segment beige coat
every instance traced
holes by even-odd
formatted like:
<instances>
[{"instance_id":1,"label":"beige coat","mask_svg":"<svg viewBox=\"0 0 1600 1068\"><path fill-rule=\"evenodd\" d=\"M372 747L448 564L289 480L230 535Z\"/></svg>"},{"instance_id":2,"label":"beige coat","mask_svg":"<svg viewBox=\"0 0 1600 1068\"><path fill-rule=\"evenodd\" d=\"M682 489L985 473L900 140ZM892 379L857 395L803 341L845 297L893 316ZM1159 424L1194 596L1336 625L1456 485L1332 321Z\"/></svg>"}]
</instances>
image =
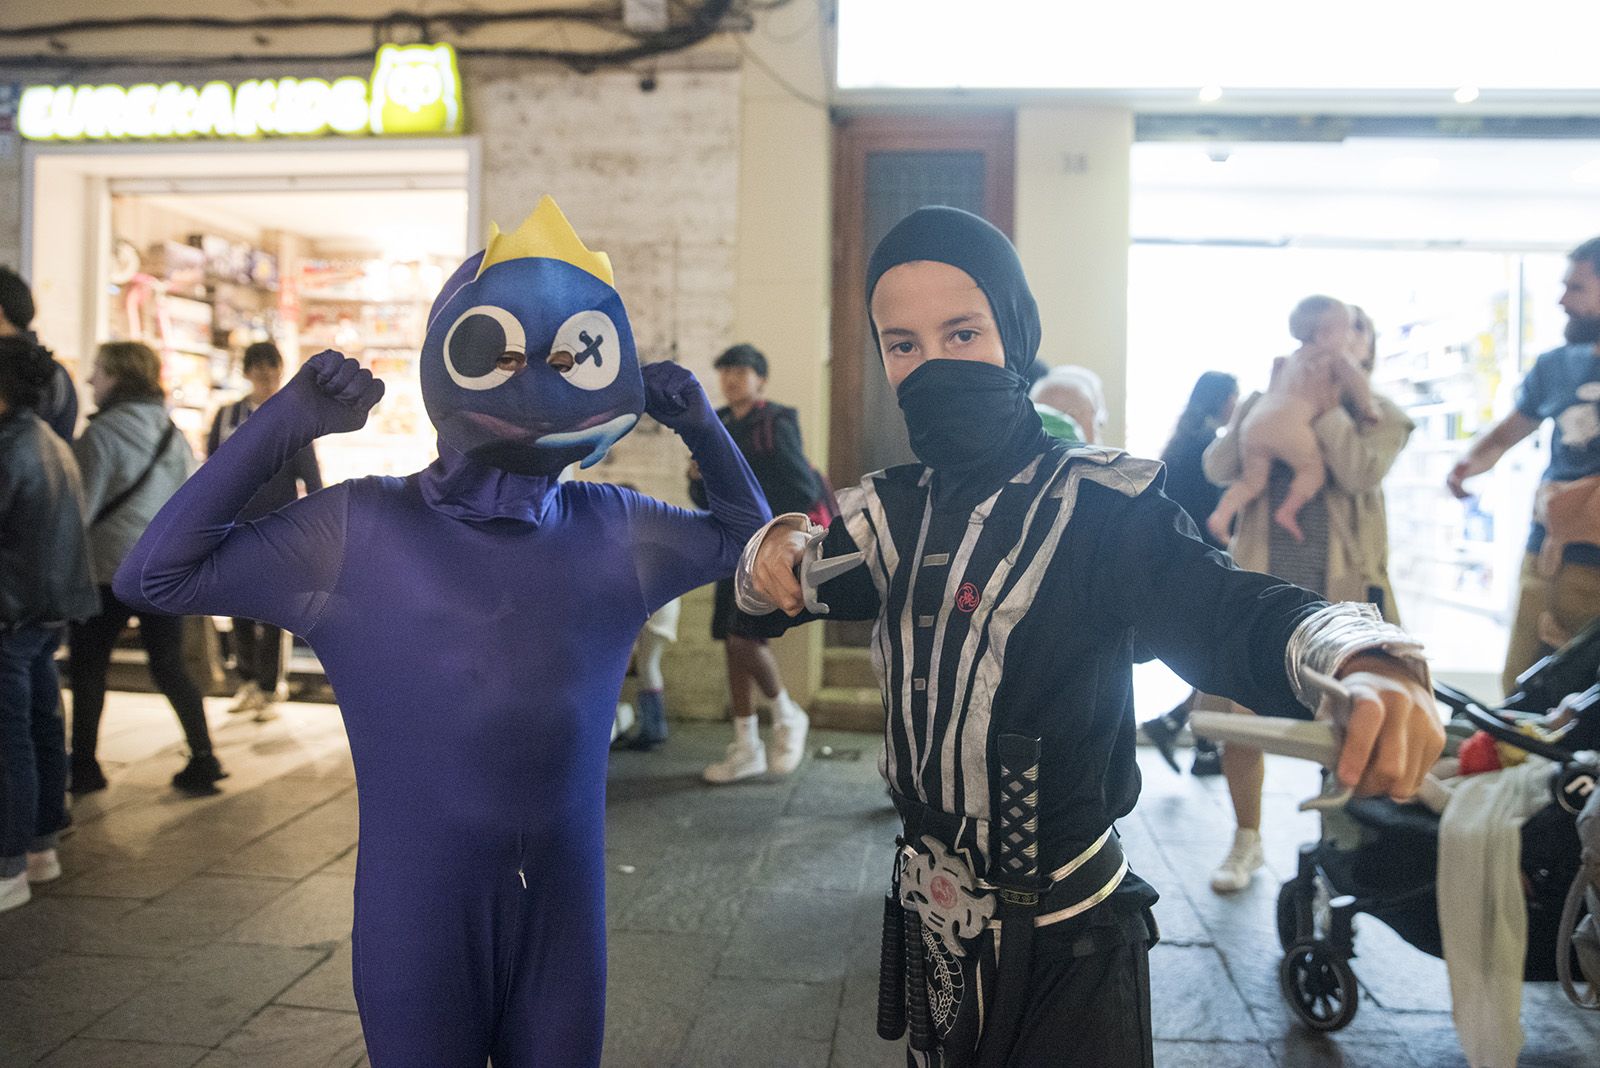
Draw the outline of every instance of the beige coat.
<instances>
[{"instance_id":1,"label":"beige coat","mask_svg":"<svg viewBox=\"0 0 1600 1068\"><path fill-rule=\"evenodd\" d=\"M1313 425L1330 476L1321 493L1326 503L1329 531L1329 556L1325 596L1332 601L1369 601L1369 588L1382 589L1385 618L1397 624L1398 615L1387 572L1388 534L1382 482L1412 433L1415 424L1393 401L1376 393L1372 399L1380 417L1376 423L1359 426L1341 405L1321 415ZM1271 515L1266 493L1241 510L1230 550L1239 568L1271 573L1268 555ZM1255 393L1238 405L1226 433L1207 448L1202 460L1205 476L1216 485L1228 485L1242 475L1238 432L1244 418L1262 394Z\"/></svg>"}]
</instances>

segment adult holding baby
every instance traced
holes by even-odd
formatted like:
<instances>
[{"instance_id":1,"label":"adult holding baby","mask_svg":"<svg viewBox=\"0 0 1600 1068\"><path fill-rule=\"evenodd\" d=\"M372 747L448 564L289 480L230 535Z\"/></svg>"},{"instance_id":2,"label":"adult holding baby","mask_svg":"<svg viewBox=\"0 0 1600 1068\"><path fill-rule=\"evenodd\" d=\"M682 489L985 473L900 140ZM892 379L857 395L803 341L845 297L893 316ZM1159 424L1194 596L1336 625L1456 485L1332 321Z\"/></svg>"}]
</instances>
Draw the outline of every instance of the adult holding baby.
<instances>
[{"instance_id":1,"label":"adult holding baby","mask_svg":"<svg viewBox=\"0 0 1600 1068\"><path fill-rule=\"evenodd\" d=\"M1290 497L1296 475L1286 462L1273 462L1266 490L1241 506L1232 530L1230 550L1239 568L1265 572L1320 593L1331 600L1372 602L1389 622L1399 622L1388 577L1388 533L1382 483L1415 427L1409 417L1389 398L1369 390L1363 392L1367 414L1356 404L1339 402L1309 419L1309 428L1321 455L1324 483L1297 511L1301 539L1273 518ZM1264 759L1259 749L1225 745L1221 761L1238 823L1234 843L1212 878L1212 888L1221 894L1244 889L1262 863L1260 825ZM1350 356L1363 381L1370 378L1376 360L1376 339L1373 321L1363 310L1326 297L1310 297L1298 304L1290 323L1317 322L1308 349L1318 347L1317 359ZM1203 454L1204 473L1213 483L1227 487L1245 476L1245 455L1240 430L1267 394L1254 393L1238 405L1226 432ZM1251 711L1235 704L1232 711Z\"/></svg>"}]
</instances>

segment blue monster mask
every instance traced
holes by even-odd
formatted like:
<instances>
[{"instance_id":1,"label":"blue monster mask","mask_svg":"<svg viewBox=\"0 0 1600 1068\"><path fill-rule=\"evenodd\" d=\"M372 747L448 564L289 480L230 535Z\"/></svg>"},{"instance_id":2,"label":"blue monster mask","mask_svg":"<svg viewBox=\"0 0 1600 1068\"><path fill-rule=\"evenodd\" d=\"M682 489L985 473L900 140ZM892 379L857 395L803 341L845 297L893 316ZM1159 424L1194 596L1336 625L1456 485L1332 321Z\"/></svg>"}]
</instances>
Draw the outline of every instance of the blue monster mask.
<instances>
[{"instance_id":1,"label":"blue monster mask","mask_svg":"<svg viewBox=\"0 0 1600 1068\"><path fill-rule=\"evenodd\" d=\"M574 461L590 467L635 425L644 408L644 391L633 335L606 256L587 250L553 200L546 196L517 230L507 235L493 229L487 248L466 261L449 280L432 306L420 364L422 393L429 416L444 443L478 462L522 475L553 475Z\"/></svg>"}]
</instances>

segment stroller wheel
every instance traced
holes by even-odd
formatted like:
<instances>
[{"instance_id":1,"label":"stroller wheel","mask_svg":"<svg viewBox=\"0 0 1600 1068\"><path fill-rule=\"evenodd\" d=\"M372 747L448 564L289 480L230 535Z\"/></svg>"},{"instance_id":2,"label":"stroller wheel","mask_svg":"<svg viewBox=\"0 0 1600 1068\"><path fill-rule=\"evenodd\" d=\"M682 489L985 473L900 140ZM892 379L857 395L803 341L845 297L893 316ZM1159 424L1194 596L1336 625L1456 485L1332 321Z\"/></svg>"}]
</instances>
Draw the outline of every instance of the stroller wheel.
<instances>
[{"instance_id":1,"label":"stroller wheel","mask_svg":"<svg viewBox=\"0 0 1600 1068\"><path fill-rule=\"evenodd\" d=\"M1320 1032L1333 1032L1345 1027L1354 1019L1359 1003L1359 993L1355 976L1346 959L1336 953L1321 938L1295 944L1287 952L1279 967L1280 989L1289 1005L1306 1026Z\"/></svg>"},{"instance_id":2,"label":"stroller wheel","mask_svg":"<svg viewBox=\"0 0 1600 1068\"><path fill-rule=\"evenodd\" d=\"M1281 949L1286 953L1299 942L1313 935L1308 925L1303 931L1299 918L1303 907L1300 900L1302 883L1296 878L1282 884L1277 898L1276 915L1276 926Z\"/></svg>"}]
</instances>

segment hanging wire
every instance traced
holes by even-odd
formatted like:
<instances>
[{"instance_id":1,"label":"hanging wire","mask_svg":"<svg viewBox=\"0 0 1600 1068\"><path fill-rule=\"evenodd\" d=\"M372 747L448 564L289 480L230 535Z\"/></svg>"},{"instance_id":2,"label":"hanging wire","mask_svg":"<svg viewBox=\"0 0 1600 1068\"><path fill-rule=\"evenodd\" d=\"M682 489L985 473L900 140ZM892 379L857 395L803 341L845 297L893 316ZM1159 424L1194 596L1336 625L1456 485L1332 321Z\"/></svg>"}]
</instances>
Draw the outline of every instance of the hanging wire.
<instances>
[{"instance_id":1,"label":"hanging wire","mask_svg":"<svg viewBox=\"0 0 1600 1068\"><path fill-rule=\"evenodd\" d=\"M688 48L722 31L724 20L731 14L781 7L793 0L750 0L706 0L694 6L675 1L672 6L684 16L680 22L656 33L637 33L625 27L618 4L488 11L469 8L453 8L426 13L398 10L377 17L329 13L243 17L148 15L109 19L85 19L15 26L0 26L0 42L42 38L55 53L5 57L7 65L20 68L86 69L132 65L184 68L263 62L354 62L370 58L370 52L272 52L169 56L153 55L72 55L62 38L78 34L133 29L242 32L327 27L369 28L379 44L398 26L411 26L423 41L439 40L445 30L458 38L488 26L519 23L587 24L630 41L624 46L591 49L457 46L457 54L464 58L504 58L557 62L581 71L621 65Z\"/></svg>"}]
</instances>

